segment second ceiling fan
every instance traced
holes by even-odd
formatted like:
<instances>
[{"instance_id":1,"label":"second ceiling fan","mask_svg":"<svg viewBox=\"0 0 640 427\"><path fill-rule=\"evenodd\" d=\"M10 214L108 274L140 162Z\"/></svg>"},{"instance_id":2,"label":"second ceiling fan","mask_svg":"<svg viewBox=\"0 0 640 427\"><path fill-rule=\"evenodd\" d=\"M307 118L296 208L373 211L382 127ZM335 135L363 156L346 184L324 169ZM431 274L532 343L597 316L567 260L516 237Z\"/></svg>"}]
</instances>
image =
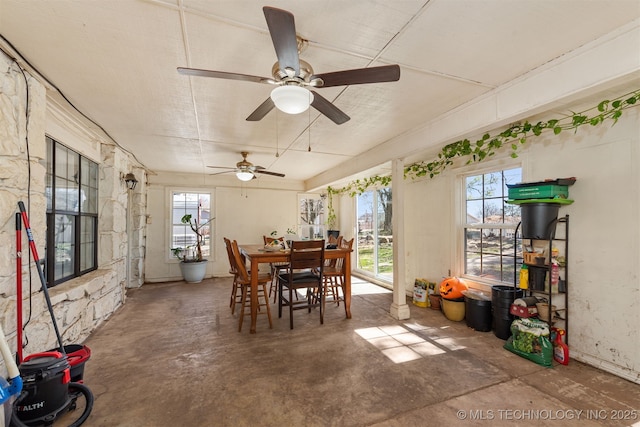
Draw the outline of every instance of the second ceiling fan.
<instances>
[{"instance_id":1,"label":"second ceiling fan","mask_svg":"<svg viewBox=\"0 0 640 427\"><path fill-rule=\"evenodd\" d=\"M187 75L246 81L276 85L270 96L247 117L247 121L259 121L275 107L287 113L296 114L308 110L309 104L338 125L344 123L351 118L316 91L307 88L317 88L397 81L401 75L399 65L391 65L347 70L318 74L314 74L311 65L299 58L298 41L293 14L285 10L264 6L263 10L278 60L272 68L273 78L262 77L236 73L190 68L178 67L178 72Z\"/></svg>"},{"instance_id":2,"label":"second ceiling fan","mask_svg":"<svg viewBox=\"0 0 640 427\"><path fill-rule=\"evenodd\" d=\"M237 178L242 181L249 181L256 178L256 174L261 174L279 177L285 177L285 174L266 170L263 166L257 166L247 160L248 152L245 151L241 152L243 160L237 163L235 167L209 166L206 167L217 169L227 169L224 171L212 174L215 175L233 172L235 173Z\"/></svg>"}]
</instances>

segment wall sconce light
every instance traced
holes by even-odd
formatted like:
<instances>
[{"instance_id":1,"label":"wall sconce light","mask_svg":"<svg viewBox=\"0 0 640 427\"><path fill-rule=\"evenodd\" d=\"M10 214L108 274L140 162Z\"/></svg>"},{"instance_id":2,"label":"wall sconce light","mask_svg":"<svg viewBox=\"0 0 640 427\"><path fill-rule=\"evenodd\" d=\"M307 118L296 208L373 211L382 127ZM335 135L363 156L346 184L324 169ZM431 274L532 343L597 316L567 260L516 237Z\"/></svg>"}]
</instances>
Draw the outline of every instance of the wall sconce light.
<instances>
[{"instance_id":1,"label":"wall sconce light","mask_svg":"<svg viewBox=\"0 0 640 427\"><path fill-rule=\"evenodd\" d=\"M125 182L128 189L130 190L134 190L138 182L138 181L133 173L127 173L123 178Z\"/></svg>"}]
</instances>

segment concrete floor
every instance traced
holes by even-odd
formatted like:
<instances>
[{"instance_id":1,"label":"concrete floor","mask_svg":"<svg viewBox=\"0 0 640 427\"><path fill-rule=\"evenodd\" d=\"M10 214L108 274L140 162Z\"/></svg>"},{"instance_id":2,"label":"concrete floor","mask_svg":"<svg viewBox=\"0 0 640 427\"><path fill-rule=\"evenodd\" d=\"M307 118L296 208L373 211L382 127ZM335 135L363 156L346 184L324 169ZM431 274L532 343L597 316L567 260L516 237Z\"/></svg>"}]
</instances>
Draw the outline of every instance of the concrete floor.
<instances>
[{"instance_id":1,"label":"concrete floor","mask_svg":"<svg viewBox=\"0 0 640 427\"><path fill-rule=\"evenodd\" d=\"M491 332L477 332L467 327L465 322L450 322L441 312L411 305L411 320L398 321L389 316L392 293L367 283L355 280L352 307L353 319L346 320L342 306L328 305L324 326L319 324L318 312L295 311L295 330L289 330L288 312L278 319L277 306L272 304L274 327L270 330L265 316L258 316L258 334L250 335L247 321L240 334L237 330L237 314L233 317L228 306L231 279L211 279L198 284L174 283L150 284L128 292L126 305L84 343L92 350L92 358L85 364L84 382L95 393L95 408L85 426L445 426L533 425L548 426L617 426L640 425L640 386L572 360L569 365L545 368L502 349L503 342Z\"/></svg>"}]
</instances>

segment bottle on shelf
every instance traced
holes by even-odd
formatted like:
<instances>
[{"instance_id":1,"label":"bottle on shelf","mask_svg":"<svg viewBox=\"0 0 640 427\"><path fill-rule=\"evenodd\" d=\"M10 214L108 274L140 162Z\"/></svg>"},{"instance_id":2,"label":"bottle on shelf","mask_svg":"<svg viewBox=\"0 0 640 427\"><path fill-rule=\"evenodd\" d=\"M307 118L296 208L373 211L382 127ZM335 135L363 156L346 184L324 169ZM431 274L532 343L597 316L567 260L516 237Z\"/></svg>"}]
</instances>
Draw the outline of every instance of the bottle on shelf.
<instances>
[{"instance_id":1,"label":"bottle on shelf","mask_svg":"<svg viewBox=\"0 0 640 427\"><path fill-rule=\"evenodd\" d=\"M522 289L528 289L528 280L529 282L528 273L528 267L527 265L523 263L520 270L519 283L519 288Z\"/></svg>"}]
</instances>

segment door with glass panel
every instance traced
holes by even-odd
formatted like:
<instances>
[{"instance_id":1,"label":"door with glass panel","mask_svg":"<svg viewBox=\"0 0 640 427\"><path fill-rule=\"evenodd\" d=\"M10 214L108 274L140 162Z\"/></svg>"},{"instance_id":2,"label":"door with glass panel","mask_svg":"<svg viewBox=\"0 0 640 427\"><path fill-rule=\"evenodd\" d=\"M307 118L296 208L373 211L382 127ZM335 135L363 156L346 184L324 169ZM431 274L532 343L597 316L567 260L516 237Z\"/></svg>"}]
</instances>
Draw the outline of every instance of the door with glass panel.
<instances>
[{"instance_id":1,"label":"door with glass panel","mask_svg":"<svg viewBox=\"0 0 640 427\"><path fill-rule=\"evenodd\" d=\"M385 188L367 191L357 196L356 206L357 242L356 240L357 269L366 275L370 275L381 280L392 282L393 278L393 242L392 217L392 191L390 186Z\"/></svg>"}]
</instances>

